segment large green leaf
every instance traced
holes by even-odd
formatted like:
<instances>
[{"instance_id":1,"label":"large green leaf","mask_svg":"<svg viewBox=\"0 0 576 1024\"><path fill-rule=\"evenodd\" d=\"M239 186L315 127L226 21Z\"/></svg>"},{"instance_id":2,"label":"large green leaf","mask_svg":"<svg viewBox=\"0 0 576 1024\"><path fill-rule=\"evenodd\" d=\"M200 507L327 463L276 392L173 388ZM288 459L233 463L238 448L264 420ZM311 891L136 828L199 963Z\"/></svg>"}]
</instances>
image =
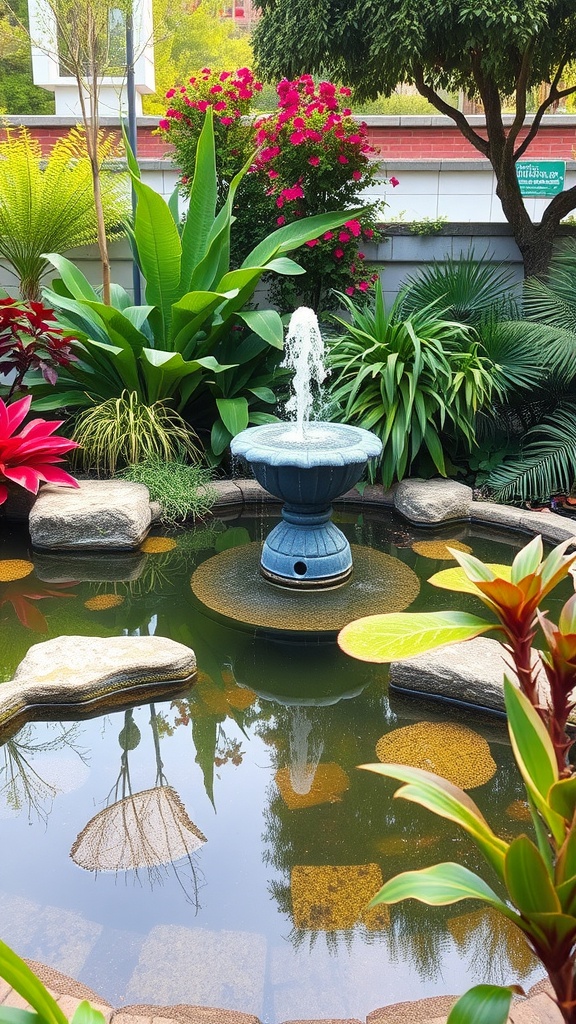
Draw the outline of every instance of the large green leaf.
<instances>
[{"instance_id":1,"label":"large green leaf","mask_svg":"<svg viewBox=\"0 0 576 1024\"><path fill-rule=\"evenodd\" d=\"M137 356L148 343L147 337L133 324L132 319L123 312L101 302L85 301L83 305L88 306L97 314L105 325L111 344L123 346L127 343ZM146 320L153 307L147 306L143 307L147 312L142 314L142 323ZM136 309L141 307L131 307Z\"/></svg>"},{"instance_id":2,"label":"large green leaf","mask_svg":"<svg viewBox=\"0 0 576 1024\"><path fill-rule=\"evenodd\" d=\"M332 212L309 217L284 226L273 232L249 253L243 262L242 267L265 266L276 256L290 251L297 248L306 242L340 226L346 221L359 216L365 211L363 207L346 211Z\"/></svg>"},{"instance_id":3,"label":"large green leaf","mask_svg":"<svg viewBox=\"0 0 576 1024\"><path fill-rule=\"evenodd\" d=\"M514 986L505 987L490 985L478 985L469 990L459 999L450 1012L446 1024L507 1024L511 1002L514 994L524 994L521 988Z\"/></svg>"},{"instance_id":4,"label":"large green leaf","mask_svg":"<svg viewBox=\"0 0 576 1024\"><path fill-rule=\"evenodd\" d=\"M141 368L147 387L147 402L152 403L158 400L173 396L186 378L195 376L200 371L208 371L210 375L225 371L231 367L220 365L214 357L207 357L197 360L184 360L181 354L149 349L144 349L142 353Z\"/></svg>"},{"instance_id":5,"label":"large green leaf","mask_svg":"<svg viewBox=\"0 0 576 1024\"><path fill-rule=\"evenodd\" d=\"M477 806L463 790L437 775L415 767L388 763L361 766L361 768L399 781L405 784L396 792L395 796L421 805L439 816L455 822L468 833L481 850L500 878L504 879L504 857L509 845L497 836L491 829Z\"/></svg>"},{"instance_id":6,"label":"large green leaf","mask_svg":"<svg viewBox=\"0 0 576 1024\"><path fill-rule=\"evenodd\" d=\"M29 967L4 943L0 940L0 975L18 994L24 998L43 1020L44 1024L67 1024L67 1020L64 1014L56 1002Z\"/></svg>"},{"instance_id":7,"label":"large green leaf","mask_svg":"<svg viewBox=\"0 0 576 1024\"><path fill-rule=\"evenodd\" d=\"M442 646L467 640L497 628L494 624L467 613L454 611L395 613L369 616L353 621L343 628L338 637L338 644L344 652L357 659L370 662L385 663L408 658Z\"/></svg>"},{"instance_id":8,"label":"large green leaf","mask_svg":"<svg viewBox=\"0 0 576 1024\"><path fill-rule=\"evenodd\" d=\"M562 845L565 835L565 823L563 817L552 810L548 802L548 794L551 788L558 780L558 769L553 746L545 726L526 696L505 676L504 685L504 692L511 742L517 764L531 797L550 828L557 842Z\"/></svg>"},{"instance_id":9,"label":"large green leaf","mask_svg":"<svg viewBox=\"0 0 576 1024\"><path fill-rule=\"evenodd\" d=\"M217 180L212 106L206 109L204 123L197 142L194 176L190 192L189 207L181 238L182 250L180 290L183 295L189 291L193 270L206 254L210 232L215 218L217 195Z\"/></svg>"},{"instance_id":10,"label":"large green leaf","mask_svg":"<svg viewBox=\"0 0 576 1024\"><path fill-rule=\"evenodd\" d=\"M218 398L216 401L219 413L226 428L233 437L248 426L249 418L248 404L246 399L242 397L235 398Z\"/></svg>"},{"instance_id":11,"label":"large green leaf","mask_svg":"<svg viewBox=\"0 0 576 1024\"><path fill-rule=\"evenodd\" d=\"M428 582L439 588L461 593L469 593L479 597L480 595L478 588L469 578L462 567L458 566L439 571L429 578ZM494 575L494 577L509 581L511 576L511 566L490 563L487 566Z\"/></svg>"},{"instance_id":12,"label":"large green leaf","mask_svg":"<svg viewBox=\"0 0 576 1024\"><path fill-rule=\"evenodd\" d=\"M548 867L538 849L526 836L520 836L512 841L505 857L505 880L512 901L522 914L528 917L535 913L556 913L561 911L561 905L552 883Z\"/></svg>"},{"instance_id":13,"label":"large green leaf","mask_svg":"<svg viewBox=\"0 0 576 1024\"><path fill-rule=\"evenodd\" d=\"M64 284L70 295L77 299L87 299L95 301L100 301L98 294L78 268L68 259L56 253L47 253L42 256L49 261L58 271Z\"/></svg>"},{"instance_id":14,"label":"large green leaf","mask_svg":"<svg viewBox=\"0 0 576 1024\"><path fill-rule=\"evenodd\" d=\"M305 269L299 265L299 264L287 257L279 257L268 262L266 269L268 272L272 271L278 274L292 276L301 275L306 273Z\"/></svg>"},{"instance_id":15,"label":"large green leaf","mask_svg":"<svg viewBox=\"0 0 576 1024\"><path fill-rule=\"evenodd\" d=\"M228 292L196 291L187 293L172 307L171 348L185 355L189 355L189 350L195 336L207 319L217 308L228 300L234 298L237 293L234 289Z\"/></svg>"},{"instance_id":16,"label":"large green leaf","mask_svg":"<svg viewBox=\"0 0 576 1024\"><path fill-rule=\"evenodd\" d=\"M161 337L159 341L166 342L169 336L172 306L180 296L181 259L182 251L180 236L169 209L164 199L154 190L132 175L132 180L137 199L134 227L134 233L137 245L140 267L146 281L146 298L148 303L159 308L161 315Z\"/></svg>"},{"instance_id":17,"label":"large green leaf","mask_svg":"<svg viewBox=\"0 0 576 1024\"><path fill-rule=\"evenodd\" d=\"M3 1004L0 1007L0 1024L43 1024L42 1019L37 1013L21 1009L14 1008Z\"/></svg>"},{"instance_id":18,"label":"large green leaf","mask_svg":"<svg viewBox=\"0 0 576 1024\"><path fill-rule=\"evenodd\" d=\"M432 906L441 906L448 905L467 899L477 899L489 905L514 921L519 921L518 917L479 876L465 867L455 862L446 862L423 869L404 872L387 881L370 903L370 907L382 903L392 904L407 899L414 899Z\"/></svg>"},{"instance_id":19,"label":"large green leaf","mask_svg":"<svg viewBox=\"0 0 576 1024\"><path fill-rule=\"evenodd\" d=\"M257 310L243 311L239 313L239 317L244 321L251 330L266 341L273 347L282 350L284 345L284 333L282 321L278 312L274 310L269 309L267 310Z\"/></svg>"},{"instance_id":20,"label":"large green leaf","mask_svg":"<svg viewBox=\"0 0 576 1024\"><path fill-rule=\"evenodd\" d=\"M548 794L548 801L552 810L564 817L568 822L572 820L576 811L576 775L573 775L569 778L561 779L552 786Z\"/></svg>"}]
</instances>

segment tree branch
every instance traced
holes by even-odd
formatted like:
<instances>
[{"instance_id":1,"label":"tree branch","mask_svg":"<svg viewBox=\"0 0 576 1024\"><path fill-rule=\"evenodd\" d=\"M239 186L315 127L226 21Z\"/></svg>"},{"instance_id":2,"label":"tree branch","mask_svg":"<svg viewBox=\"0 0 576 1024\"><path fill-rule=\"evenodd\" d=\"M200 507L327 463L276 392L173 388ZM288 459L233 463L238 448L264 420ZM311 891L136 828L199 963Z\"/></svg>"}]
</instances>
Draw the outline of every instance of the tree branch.
<instances>
[{"instance_id":1,"label":"tree branch","mask_svg":"<svg viewBox=\"0 0 576 1024\"><path fill-rule=\"evenodd\" d=\"M566 55L561 61L550 85L550 90L548 95L538 109L535 115L531 126L526 136L514 154L514 159L517 160L524 154L538 132L542 118L549 106L550 106L559 99L576 91L576 86L563 90L558 91L558 85L568 60Z\"/></svg>"},{"instance_id":2,"label":"tree branch","mask_svg":"<svg viewBox=\"0 0 576 1024\"><path fill-rule=\"evenodd\" d=\"M519 72L516 81L516 111L514 120L507 134L505 149L509 153L514 151L514 145L521 128L523 127L526 114L526 103L527 87L531 68L531 64L534 48L534 42L532 42L524 52Z\"/></svg>"},{"instance_id":3,"label":"tree branch","mask_svg":"<svg viewBox=\"0 0 576 1024\"><path fill-rule=\"evenodd\" d=\"M569 214L572 210L576 208L576 185L559 193L554 197L546 208L542 216L541 225L544 228L554 221L559 223L561 219Z\"/></svg>"},{"instance_id":4,"label":"tree branch","mask_svg":"<svg viewBox=\"0 0 576 1024\"><path fill-rule=\"evenodd\" d=\"M489 157L489 142L476 132L468 122L464 114L440 97L431 86L427 85L425 81L422 67L416 66L414 70L414 82L419 92L441 113L451 118L465 138L486 157Z\"/></svg>"}]
</instances>

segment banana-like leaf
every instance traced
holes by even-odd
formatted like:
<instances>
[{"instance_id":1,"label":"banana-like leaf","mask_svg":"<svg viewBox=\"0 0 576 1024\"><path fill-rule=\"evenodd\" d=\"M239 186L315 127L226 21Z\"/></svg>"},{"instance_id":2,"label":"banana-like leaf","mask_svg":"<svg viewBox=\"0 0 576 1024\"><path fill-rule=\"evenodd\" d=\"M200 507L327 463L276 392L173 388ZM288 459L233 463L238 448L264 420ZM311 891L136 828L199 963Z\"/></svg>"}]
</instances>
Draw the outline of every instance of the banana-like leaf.
<instances>
[{"instance_id":1,"label":"banana-like leaf","mask_svg":"<svg viewBox=\"0 0 576 1024\"><path fill-rule=\"evenodd\" d=\"M211 450L217 458L225 451L232 439L232 434L225 426L221 419L214 421L211 432Z\"/></svg>"},{"instance_id":2,"label":"banana-like leaf","mask_svg":"<svg viewBox=\"0 0 576 1024\"><path fill-rule=\"evenodd\" d=\"M346 221L359 216L366 211L363 207L351 210L326 213L307 218L284 226L273 232L249 253L241 267L260 266L268 264L270 260L277 256L297 248L306 242L320 236L325 232L341 226Z\"/></svg>"},{"instance_id":3,"label":"banana-like leaf","mask_svg":"<svg viewBox=\"0 0 576 1024\"><path fill-rule=\"evenodd\" d=\"M42 256L49 261L58 271L63 282L70 295L77 299L87 299L99 302L100 298L95 290L82 273L70 260L56 253L47 253Z\"/></svg>"},{"instance_id":4,"label":"banana-like leaf","mask_svg":"<svg viewBox=\"0 0 576 1024\"><path fill-rule=\"evenodd\" d=\"M220 416L227 431L233 436L243 430L248 426L249 418L248 404L246 398L240 397L234 398L218 398L216 402Z\"/></svg>"},{"instance_id":5,"label":"banana-like leaf","mask_svg":"<svg viewBox=\"0 0 576 1024\"><path fill-rule=\"evenodd\" d=\"M157 401L159 397L170 397L179 389L183 381L189 377L195 377L198 371L207 370L212 374L222 372L231 368L226 365L222 365L213 357L207 357L197 360L184 360L181 354L149 349L144 349L142 353L141 368L147 387L147 400L151 403Z\"/></svg>"},{"instance_id":6,"label":"banana-like leaf","mask_svg":"<svg viewBox=\"0 0 576 1024\"><path fill-rule=\"evenodd\" d=\"M236 297L237 290L233 289L225 292L197 291L186 293L172 308L171 348L185 356L189 354L189 349L194 338L210 315L223 303Z\"/></svg>"},{"instance_id":7,"label":"banana-like leaf","mask_svg":"<svg viewBox=\"0 0 576 1024\"><path fill-rule=\"evenodd\" d=\"M512 901L522 914L529 918L535 913L560 913L562 908L551 878L547 865L535 844L525 836L519 836L511 842L505 858L505 880Z\"/></svg>"},{"instance_id":8,"label":"banana-like leaf","mask_svg":"<svg viewBox=\"0 0 576 1024\"><path fill-rule=\"evenodd\" d=\"M19 995L23 997L42 1019L44 1024L67 1024L67 1019L57 1003L29 967L4 943L0 940L0 975Z\"/></svg>"},{"instance_id":9,"label":"banana-like leaf","mask_svg":"<svg viewBox=\"0 0 576 1024\"><path fill-rule=\"evenodd\" d=\"M210 232L215 218L217 195L217 180L212 107L207 107L203 126L199 136L196 151L194 176L190 193L189 208L181 238L182 250L180 292L184 294L189 291L193 271L206 254Z\"/></svg>"},{"instance_id":10,"label":"banana-like leaf","mask_svg":"<svg viewBox=\"0 0 576 1024\"><path fill-rule=\"evenodd\" d=\"M305 269L299 265L299 264L287 257L279 257L268 262L266 268L267 272L273 271L278 274L292 276L301 275L306 273Z\"/></svg>"},{"instance_id":11,"label":"banana-like leaf","mask_svg":"<svg viewBox=\"0 0 576 1024\"><path fill-rule=\"evenodd\" d=\"M418 768L390 763L361 765L361 768L399 781L405 784L395 793L395 797L402 798L421 805L439 816L455 822L467 832L493 867L500 878L504 880L504 859L509 845L493 832L475 803L463 790L437 775Z\"/></svg>"},{"instance_id":12,"label":"banana-like leaf","mask_svg":"<svg viewBox=\"0 0 576 1024\"><path fill-rule=\"evenodd\" d=\"M507 1024L511 1003L514 994L525 995L521 988L515 985L506 987L491 985L478 985L466 992L457 1002L452 1009L447 1020L447 1024Z\"/></svg>"},{"instance_id":13,"label":"banana-like leaf","mask_svg":"<svg viewBox=\"0 0 576 1024\"><path fill-rule=\"evenodd\" d=\"M468 577L463 568L459 566L439 571L429 578L428 582L439 588L461 593L468 593L480 596L478 586ZM488 564L487 567L493 572L495 577L509 581L511 574L511 566L496 564Z\"/></svg>"},{"instance_id":14,"label":"banana-like leaf","mask_svg":"<svg viewBox=\"0 0 576 1024\"><path fill-rule=\"evenodd\" d=\"M81 332L81 341L85 337L105 343L107 339L107 334L102 322L95 312L86 303L59 294L49 289L42 289L43 299L56 311L58 323L67 327L72 330L77 329Z\"/></svg>"},{"instance_id":15,"label":"banana-like leaf","mask_svg":"<svg viewBox=\"0 0 576 1024\"><path fill-rule=\"evenodd\" d=\"M561 779L550 788L548 795L548 801L552 810L559 814L569 822L572 820L576 811L576 775L573 775L569 778Z\"/></svg>"},{"instance_id":16,"label":"banana-like leaf","mask_svg":"<svg viewBox=\"0 0 576 1024\"><path fill-rule=\"evenodd\" d=\"M558 780L558 770L553 745L542 721L526 696L505 676L504 691L510 737L515 759L531 798L547 823L556 841L560 845L564 842L566 826L564 819L549 806L548 795L551 788Z\"/></svg>"},{"instance_id":17,"label":"banana-like leaf","mask_svg":"<svg viewBox=\"0 0 576 1024\"><path fill-rule=\"evenodd\" d=\"M267 310L255 310L243 311L239 313L239 317L244 321L251 330L266 341L273 347L282 350L284 345L284 333L282 321L278 312L274 310L269 309Z\"/></svg>"},{"instance_id":18,"label":"banana-like leaf","mask_svg":"<svg viewBox=\"0 0 576 1024\"><path fill-rule=\"evenodd\" d=\"M82 304L87 306L95 312L105 325L108 335L108 339L111 343L123 347L127 343L130 347L137 356L148 343L147 337L133 324L131 319L123 312L101 302L86 301ZM147 314L143 316L143 323L152 310L152 306L146 306L142 309L147 310ZM131 307L134 309L139 307Z\"/></svg>"},{"instance_id":19,"label":"banana-like leaf","mask_svg":"<svg viewBox=\"0 0 576 1024\"><path fill-rule=\"evenodd\" d=\"M137 245L140 268L146 281L146 299L149 304L157 306L161 313L161 337L158 342L166 343L169 336L173 304L181 297L180 284L182 248L179 233L165 200L151 188L132 175L132 180L137 199L134 226L134 234Z\"/></svg>"},{"instance_id":20,"label":"banana-like leaf","mask_svg":"<svg viewBox=\"0 0 576 1024\"><path fill-rule=\"evenodd\" d=\"M386 663L411 657L439 647L467 640L497 628L497 624L489 622L464 612L449 611L437 612L393 613L368 616L351 622L340 631L337 642L345 653L360 660L377 663Z\"/></svg>"},{"instance_id":21,"label":"banana-like leaf","mask_svg":"<svg viewBox=\"0 0 576 1024\"><path fill-rule=\"evenodd\" d=\"M392 904L407 899L413 899L431 906L441 906L450 905L465 899L478 899L495 909L516 923L521 919L497 895L483 879L465 867L455 862L445 862L423 869L404 872L387 881L371 901L370 907L381 903Z\"/></svg>"}]
</instances>

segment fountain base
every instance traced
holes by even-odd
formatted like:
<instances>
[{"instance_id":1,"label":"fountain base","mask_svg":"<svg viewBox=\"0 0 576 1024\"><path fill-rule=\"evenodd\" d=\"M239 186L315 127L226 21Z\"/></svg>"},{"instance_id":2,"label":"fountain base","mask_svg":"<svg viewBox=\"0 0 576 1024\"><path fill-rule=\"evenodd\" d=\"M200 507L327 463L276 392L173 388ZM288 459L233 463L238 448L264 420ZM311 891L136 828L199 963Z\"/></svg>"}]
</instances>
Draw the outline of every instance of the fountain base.
<instances>
[{"instance_id":1,"label":"fountain base","mask_svg":"<svg viewBox=\"0 0 576 1024\"><path fill-rule=\"evenodd\" d=\"M261 574L269 582L280 587L316 590L333 589L344 584L352 572L352 557L349 543L343 533L331 520L332 507L322 508L301 506L297 508L287 504L282 508L282 521L270 532L263 546L260 568Z\"/></svg>"}]
</instances>

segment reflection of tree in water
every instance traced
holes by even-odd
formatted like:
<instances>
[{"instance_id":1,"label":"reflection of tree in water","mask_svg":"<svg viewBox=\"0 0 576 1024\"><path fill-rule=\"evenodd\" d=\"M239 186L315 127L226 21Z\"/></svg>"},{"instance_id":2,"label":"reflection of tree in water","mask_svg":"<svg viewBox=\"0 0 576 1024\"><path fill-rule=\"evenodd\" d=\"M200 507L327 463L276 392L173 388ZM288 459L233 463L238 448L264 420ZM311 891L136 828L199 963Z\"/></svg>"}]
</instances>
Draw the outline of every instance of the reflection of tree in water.
<instances>
[{"instance_id":1,"label":"reflection of tree in water","mask_svg":"<svg viewBox=\"0 0 576 1024\"><path fill-rule=\"evenodd\" d=\"M84 780L78 768L86 765L86 752L77 743L78 723L68 726L58 722L52 726L58 734L51 739L43 741L35 740L35 727L31 724L23 727L16 737L7 740L0 748L3 763L0 767L0 798L11 813L18 814L26 808L29 821L35 815L46 824L56 795L70 790L70 765L67 765L67 772L60 772L61 778L56 780L44 777L55 767L48 761L43 766L35 767L33 761L37 756L67 749L73 752L80 762L72 775L72 789Z\"/></svg>"},{"instance_id":2,"label":"reflection of tree in water","mask_svg":"<svg viewBox=\"0 0 576 1024\"><path fill-rule=\"evenodd\" d=\"M150 705L150 722L154 745L156 768L155 786L133 793L130 775L129 752L138 746L141 736L131 711L125 712L124 725L119 735L119 741L122 748L120 771L115 784L108 795L106 807L90 820L76 839L71 851L71 857L80 867L94 872L109 871L116 873L132 871L137 879L139 869L146 869L150 885L162 884L167 871L171 869L187 900L194 906L197 913L200 908L198 897L201 877L193 855L206 842L206 838L189 817L180 797L167 781L160 752L160 738L155 707Z\"/></svg>"}]
</instances>

